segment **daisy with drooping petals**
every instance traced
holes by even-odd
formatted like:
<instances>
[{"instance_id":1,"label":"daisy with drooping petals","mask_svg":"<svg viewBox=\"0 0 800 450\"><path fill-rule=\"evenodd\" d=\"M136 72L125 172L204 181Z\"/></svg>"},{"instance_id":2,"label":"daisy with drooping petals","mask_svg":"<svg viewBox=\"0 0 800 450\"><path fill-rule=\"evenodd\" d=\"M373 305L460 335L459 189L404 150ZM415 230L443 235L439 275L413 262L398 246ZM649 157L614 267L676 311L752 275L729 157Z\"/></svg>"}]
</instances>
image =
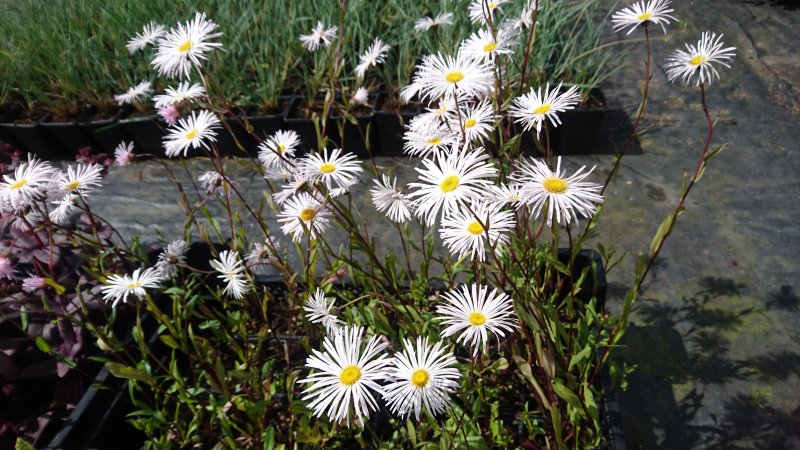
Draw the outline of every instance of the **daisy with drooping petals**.
<instances>
[{"instance_id":1,"label":"daisy with drooping petals","mask_svg":"<svg viewBox=\"0 0 800 450\"><path fill-rule=\"evenodd\" d=\"M256 242L246 258L246 266L251 269L254 273L262 273L266 272L267 266L274 263L279 260L276 254L279 250L280 246L278 242L269 239L264 242Z\"/></svg>"},{"instance_id":2,"label":"daisy with drooping petals","mask_svg":"<svg viewBox=\"0 0 800 450\"><path fill-rule=\"evenodd\" d=\"M487 99L475 105L467 108L461 112L462 124L464 132L466 138L466 142L472 142L479 139L482 140L487 138L492 131L495 117L492 105Z\"/></svg>"},{"instance_id":3,"label":"daisy with drooping petals","mask_svg":"<svg viewBox=\"0 0 800 450\"><path fill-rule=\"evenodd\" d=\"M413 118L409 125L409 129L403 135L404 144L403 148L404 152L410 156L417 156L425 158L432 156L437 157L458 143L459 139L456 130L446 125L446 123L440 120L431 120L425 115L421 115Z\"/></svg>"},{"instance_id":4,"label":"daisy with drooping petals","mask_svg":"<svg viewBox=\"0 0 800 450\"><path fill-rule=\"evenodd\" d=\"M546 209L546 215L547 226L551 225L554 218L558 224L568 224L577 219L578 214L588 218L593 214L596 208L596 203L603 203L603 198L599 193L602 189L601 185L583 181L594 169L584 172L585 166L580 167L572 176L567 177L560 167L562 157L558 156L556 170L552 172L544 161L537 159L528 161L522 160L517 171L511 174L512 180L521 185L523 202L531 208L534 217L538 217L540 213Z\"/></svg>"},{"instance_id":5,"label":"daisy with drooping petals","mask_svg":"<svg viewBox=\"0 0 800 450\"><path fill-rule=\"evenodd\" d=\"M188 100L206 96L205 88L201 85L197 83L190 84L190 81L183 81L176 87L167 87L164 94L157 95L153 97L155 108L162 109Z\"/></svg>"},{"instance_id":6,"label":"daisy with drooping petals","mask_svg":"<svg viewBox=\"0 0 800 450\"><path fill-rule=\"evenodd\" d=\"M97 164L87 164L89 165L79 164L76 169L69 165L66 173L59 173L57 184L60 190L84 196L88 195L89 191L94 187L99 187L102 176L102 171L103 167Z\"/></svg>"},{"instance_id":7,"label":"daisy with drooping petals","mask_svg":"<svg viewBox=\"0 0 800 450\"><path fill-rule=\"evenodd\" d=\"M118 165L123 166L128 165L133 163L135 159L135 155L133 154L134 142L126 143L123 140L115 149L114 153L115 161Z\"/></svg>"},{"instance_id":8,"label":"daisy with drooping petals","mask_svg":"<svg viewBox=\"0 0 800 450\"><path fill-rule=\"evenodd\" d=\"M549 120L554 127L561 123L557 113L572 109L582 101L577 88L573 86L563 93L558 93L561 89L561 83L551 91L548 82L543 93L540 86L537 92L532 88L528 94L515 98L509 112L511 116L517 118L516 122L523 124L525 132L535 127L538 135L545 119Z\"/></svg>"},{"instance_id":9,"label":"daisy with drooping petals","mask_svg":"<svg viewBox=\"0 0 800 450\"><path fill-rule=\"evenodd\" d=\"M321 181L325 184L328 190L332 189L334 184L339 188L347 188L357 181L359 173L363 171L356 155L352 153L343 154L342 150L337 148L328 155L328 149L324 149L322 156L318 153L308 155L302 162L303 168L312 181L317 182Z\"/></svg>"},{"instance_id":10,"label":"daisy with drooping petals","mask_svg":"<svg viewBox=\"0 0 800 450\"><path fill-rule=\"evenodd\" d=\"M328 47L337 35L338 28L334 26L327 28L325 26L321 21L318 21L316 26L314 27L309 35L301 35L299 38L304 48L310 51L315 51L322 46Z\"/></svg>"},{"instance_id":11,"label":"daisy with drooping petals","mask_svg":"<svg viewBox=\"0 0 800 450\"><path fill-rule=\"evenodd\" d=\"M392 412L405 418L413 413L418 422L423 405L434 416L445 411L450 403L450 395L459 388L460 371L455 367L456 361L454 356L443 348L442 341L430 346L427 338L417 337L415 348L412 340L404 339L403 344L404 350L394 356L391 361L392 365L386 372L388 383L385 387L384 397Z\"/></svg>"},{"instance_id":12,"label":"daisy with drooping petals","mask_svg":"<svg viewBox=\"0 0 800 450\"><path fill-rule=\"evenodd\" d=\"M49 212L48 216L51 221L56 224L63 225L67 223L74 206L77 195L69 192L60 199L51 203L57 206Z\"/></svg>"},{"instance_id":13,"label":"daisy with drooping petals","mask_svg":"<svg viewBox=\"0 0 800 450\"><path fill-rule=\"evenodd\" d=\"M525 29L531 26L533 22L533 16L534 12L538 12L539 8L538 0L530 0L524 8L520 14L517 19L510 21L510 26L517 30Z\"/></svg>"},{"instance_id":14,"label":"daisy with drooping petals","mask_svg":"<svg viewBox=\"0 0 800 450\"><path fill-rule=\"evenodd\" d=\"M15 169L13 174L5 174L0 182L0 209L18 209L28 204L30 202L42 198L54 172L54 170L48 162L33 158L29 154L29 161L22 163Z\"/></svg>"},{"instance_id":15,"label":"daisy with drooping petals","mask_svg":"<svg viewBox=\"0 0 800 450\"><path fill-rule=\"evenodd\" d=\"M384 351L388 343L378 343L378 336L374 336L367 341L363 337L364 327L346 327L332 336L326 336L323 342L324 352L313 350L306 362L306 366L316 371L298 383L312 385L303 391L303 399L316 417L326 416L333 422L345 422L349 427L352 416L362 425L371 412L379 409L375 396L382 396L383 390L378 381L385 377L384 370L390 363L388 356Z\"/></svg>"},{"instance_id":16,"label":"daisy with drooping petals","mask_svg":"<svg viewBox=\"0 0 800 450\"><path fill-rule=\"evenodd\" d=\"M145 269L142 273L141 268L136 268L131 275L111 275L106 280L106 285L101 288L106 302L113 299L112 308L120 301L127 304L127 298L129 294L134 294L140 301L146 294L146 288L155 288L159 287L161 280L161 276L159 272L155 267Z\"/></svg>"},{"instance_id":17,"label":"daisy with drooping petals","mask_svg":"<svg viewBox=\"0 0 800 450\"><path fill-rule=\"evenodd\" d=\"M435 18L427 17L427 16L419 19L416 21L414 27L417 32L422 32L430 30L432 28L440 27L446 25L452 25L453 21L453 12L443 12L436 15Z\"/></svg>"},{"instance_id":18,"label":"daisy with drooping petals","mask_svg":"<svg viewBox=\"0 0 800 450\"><path fill-rule=\"evenodd\" d=\"M293 161L293 159L289 159L286 161L280 161L271 166L267 167L264 174L264 178L267 180L288 182L297 177L298 171L298 164Z\"/></svg>"},{"instance_id":19,"label":"daisy with drooping petals","mask_svg":"<svg viewBox=\"0 0 800 450\"><path fill-rule=\"evenodd\" d=\"M127 104L132 104L136 102L147 98L152 91L152 83L149 81L144 81L128 89L125 93L116 95L114 97L115 101L120 105Z\"/></svg>"},{"instance_id":20,"label":"daisy with drooping petals","mask_svg":"<svg viewBox=\"0 0 800 450\"><path fill-rule=\"evenodd\" d=\"M167 245L165 249L160 253L155 267L160 271L162 277L169 278L173 278L178 274L178 266L185 263L185 256L188 250L185 240L175 240Z\"/></svg>"},{"instance_id":21,"label":"daisy with drooping petals","mask_svg":"<svg viewBox=\"0 0 800 450\"><path fill-rule=\"evenodd\" d=\"M443 337L458 335L456 341L473 348L473 356L477 355L480 350L487 348L489 332L501 338L507 332L512 332L517 323L511 299L508 295L495 289L489 292L489 287L475 284L461 286L460 290L449 291L443 295L446 304L437 306L437 313L442 314L438 318L446 327L442 333Z\"/></svg>"},{"instance_id":22,"label":"daisy with drooping petals","mask_svg":"<svg viewBox=\"0 0 800 450\"><path fill-rule=\"evenodd\" d=\"M317 288L314 294L309 294L308 299L304 308L306 316L311 323L320 323L325 328L327 335L333 335L341 330L345 323L331 312L336 299L330 299L326 298L323 289Z\"/></svg>"},{"instance_id":23,"label":"daisy with drooping petals","mask_svg":"<svg viewBox=\"0 0 800 450\"><path fill-rule=\"evenodd\" d=\"M456 210L464 203L480 198L484 190L490 185L497 174L497 170L487 162L489 156L480 148L469 152L452 151L439 158L422 160L423 168L414 168L419 174L419 182L413 182L408 186L418 189L409 194L409 198L417 198L415 208L417 216L421 218L429 226L434 224L441 210L446 215Z\"/></svg>"},{"instance_id":24,"label":"daisy with drooping petals","mask_svg":"<svg viewBox=\"0 0 800 450\"><path fill-rule=\"evenodd\" d=\"M417 87L417 92L421 100L429 99L431 101L439 99L446 94L458 92L469 97L481 97L493 89L494 75L490 66L481 60L477 60L459 51L456 57L441 54L433 55L427 55L419 66L413 82Z\"/></svg>"},{"instance_id":25,"label":"daisy with drooping petals","mask_svg":"<svg viewBox=\"0 0 800 450\"><path fill-rule=\"evenodd\" d=\"M261 163L267 168L272 167L280 163L286 158L290 159L294 157L295 151L300 143L299 135L294 130L279 130L273 135L261 142L258 147L259 148L258 157Z\"/></svg>"},{"instance_id":26,"label":"daisy with drooping petals","mask_svg":"<svg viewBox=\"0 0 800 450\"><path fill-rule=\"evenodd\" d=\"M369 66L376 66L385 62L386 52L392 48L383 42L380 38L376 38L372 45L368 49L360 58L360 62L357 66L355 70L357 77L363 79Z\"/></svg>"},{"instance_id":27,"label":"daisy with drooping petals","mask_svg":"<svg viewBox=\"0 0 800 450\"><path fill-rule=\"evenodd\" d=\"M680 78L688 84L694 74L698 75L697 85L704 83L711 84L714 79L719 79L719 74L712 63L718 63L726 67L730 68L726 61L732 59L735 54L735 47L723 48L722 35L718 36L710 31L702 32L701 38L695 47L685 43L686 51L676 50L667 58L665 68L668 79L672 82Z\"/></svg>"},{"instance_id":28,"label":"daisy with drooping petals","mask_svg":"<svg viewBox=\"0 0 800 450\"><path fill-rule=\"evenodd\" d=\"M173 126L181 116L181 112L176 103L171 105L163 108L157 109L157 114L165 121L168 126Z\"/></svg>"},{"instance_id":29,"label":"daisy with drooping petals","mask_svg":"<svg viewBox=\"0 0 800 450\"><path fill-rule=\"evenodd\" d=\"M476 59L489 60L496 55L513 54L513 50L510 46L515 42L512 38L516 35L516 31L511 27L500 27L495 38L489 30L482 29L473 34L465 41L461 44L461 50L467 55Z\"/></svg>"},{"instance_id":30,"label":"daisy with drooping petals","mask_svg":"<svg viewBox=\"0 0 800 450\"><path fill-rule=\"evenodd\" d=\"M498 6L508 2L510 0L474 0L469 7L469 16L472 22L484 22L493 20L495 12Z\"/></svg>"},{"instance_id":31,"label":"daisy with drooping petals","mask_svg":"<svg viewBox=\"0 0 800 450\"><path fill-rule=\"evenodd\" d=\"M670 8L670 0L642 0L613 14L612 19L612 25L615 31L621 31L630 26L627 35L631 34L637 26L647 26L650 22L660 25L666 35L666 26L671 21L677 21L677 19L669 14L675 10Z\"/></svg>"},{"instance_id":32,"label":"daisy with drooping petals","mask_svg":"<svg viewBox=\"0 0 800 450\"><path fill-rule=\"evenodd\" d=\"M515 183L509 184L500 183L500 184L490 186L488 191L484 195L481 200L491 204L501 206L506 205L510 205L518 208L524 204L521 200L522 198L522 190L520 185Z\"/></svg>"},{"instance_id":33,"label":"daisy with drooping petals","mask_svg":"<svg viewBox=\"0 0 800 450\"><path fill-rule=\"evenodd\" d=\"M358 88L352 97L350 101L351 105L357 105L364 106L368 105L369 101L369 95L367 89L362 86Z\"/></svg>"},{"instance_id":34,"label":"daisy with drooping petals","mask_svg":"<svg viewBox=\"0 0 800 450\"><path fill-rule=\"evenodd\" d=\"M138 33L127 42L126 47L131 55L132 54L139 50L142 50L148 46L154 44L165 32L165 27L152 21L143 27L142 32Z\"/></svg>"},{"instance_id":35,"label":"daisy with drooping petals","mask_svg":"<svg viewBox=\"0 0 800 450\"><path fill-rule=\"evenodd\" d=\"M193 65L199 67L202 61L207 59L207 53L215 48L222 48L222 43L208 41L222 35L222 33L213 33L219 26L212 21L207 19L205 13L198 12L192 21L177 25L177 27L170 30L158 40L157 52L152 62L153 67L161 74L169 78L189 78L190 71Z\"/></svg>"},{"instance_id":36,"label":"daisy with drooping petals","mask_svg":"<svg viewBox=\"0 0 800 450\"><path fill-rule=\"evenodd\" d=\"M295 242L301 242L307 231L312 239L316 239L328 226L330 212L321 203L305 192L300 192L286 200L284 207L278 217L278 222L284 223L281 228L285 234L292 236Z\"/></svg>"},{"instance_id":37,"label":"daisy with drooping petals","mask_svg":"<svg viewBox=\"0 0 800 450\"><path fill-rule=\"evenodd\" d=\"M182 118L175 127L168 130L169 134L165 138L164 144L166 156L171 157L177 156L182 152L185 157L190 147L196 149L201 146L204 148L209 149L208 141L216 142L216 128L221 128L221 122L212 112L204 110L197 113L195 110L190 117Z\"/></svg>"},{"instance_id":38,"label":"daisy with drooping petals","mask_svg":"<svg viewBox=\"0 0 800 450\"><path fill-rule=\"evenodd\" d=\"M246 268L240 259L238 252L226 250L219 254L219 260L210 260L211 267L221 273L217 277L226 282L223 294L230 295L239 300L252 288L246 276Z\"/></svg>"},{"instance_id":39,"label":"daisy with drooping petals","mask_svg":"<svg viewBox=\"0 0 800 450\"><path fill-rule=\"evenodd\" d=\"M449 250L459 258L469 255L472 260L484 261L486 248L494 248L495 253L500 253L510 240L508 234L514 227L514 216L512 212L500 210L500 206L475 201L467 208L453 212L444 217L440 231L442 242L447 246Z\"/></svg>"},{"instance_id":40,"label":"daisy with drooping petals","mask_svg":"<svg viewBox=\"0 0 800 450\"><path fill-rule=\"evenodd\" d=\"M397 223L404 223L409 220L411 216L412 204L406 196L400 189L396 188L397 178L390 179L387 175L383 174L380 180L374 179L375 186L371 191L372 200L377 210L387 215L390 220Z\"/></svg>"}]
</instances>

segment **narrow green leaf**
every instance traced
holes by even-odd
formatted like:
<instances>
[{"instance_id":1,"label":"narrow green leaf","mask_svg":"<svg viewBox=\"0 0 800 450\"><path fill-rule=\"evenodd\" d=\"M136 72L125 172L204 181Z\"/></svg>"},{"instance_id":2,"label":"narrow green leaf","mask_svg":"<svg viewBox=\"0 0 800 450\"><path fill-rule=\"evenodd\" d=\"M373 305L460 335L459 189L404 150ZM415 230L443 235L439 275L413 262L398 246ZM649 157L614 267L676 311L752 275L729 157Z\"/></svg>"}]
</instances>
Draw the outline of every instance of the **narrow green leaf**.
<instances>
[{"instance_id":1,"label":"narrow green leaf","mask_svg":"<svg viewBox=\"0 0 800 450\"><path fill-rule=\"evenodd\" d=\"M107 362L105 365L109 372L116 377L120 378L137 380L148 384L152 386L156 386L156 381L154 377L137 369L137 368L126 366L122 364L111 362Z\"/></svg>"},{"instance_id":2,"label":"narrow green leaf","mask_svg":"<svg viewBox=\"0 0 800 450\"><path fill-rule=\"evenodd\" d=\"M51 348L50 346L43 337L39 336L37 336L34 341L36 345L41 351L45 353L49 353L51 352Z\"/></svg>"}]
</instances>

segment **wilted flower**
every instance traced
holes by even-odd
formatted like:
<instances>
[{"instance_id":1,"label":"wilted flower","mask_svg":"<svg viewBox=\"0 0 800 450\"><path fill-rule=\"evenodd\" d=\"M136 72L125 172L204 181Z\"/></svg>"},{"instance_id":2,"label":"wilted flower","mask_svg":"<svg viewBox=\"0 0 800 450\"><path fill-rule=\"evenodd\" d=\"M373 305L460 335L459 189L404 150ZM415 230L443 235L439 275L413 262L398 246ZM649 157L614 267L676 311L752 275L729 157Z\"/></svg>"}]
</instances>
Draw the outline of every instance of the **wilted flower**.
<instances>
[{"instance_id":1,"label":"wilted flower","mask_svg":"<svg viewBox=\"0 0 800 450\"><path fill-rule=\"evenodd\" d=\"M321 21L318 21L316 26L314 27L309 35L301 35L299 38L304 48L310 51L315 51L322 46L327 47L331 44L332 40L336 38L338 28L334 26L327 28L325 26Z\"/></svg>"},{"instance_id":2,"label":"wilted flower","mask_svg":"<svg viewBox=\"0 0 800 450\"><path fill-rule=\"evenodd\" d=\"M360 61L355 70L356 74L358 78L364 78L367 70L370 66L376 66L383 63L385 59L385 53L392 48L383 42L380 38L376 38L374 42L362 56L361 55Z\"/></svg>"},{"instance_id":3,"label":"wilted flower","mask_svg":"<svg viewBox=\"0 0 800 450\"><path fill-rule=\"evenodd\" d=\"M417 20L414 27L416 31L420 32L429 30L429 29L446 25L452 25L453 21L453 12L443 12L436 15L435 18L428 17L424 17Z\"/></svg>"},{"instance_id":4,"label":"wilted flower","mask_svg":"<svg viewBox=\"0 0 800 450\"><path fill-rule=\"evenodd\" d=\"M164 35L165 31L165 27L152 21L143 27L142 32L138 33L128 41L126 47L131 55L132 54L139 50L142 50L148 46L155 43L157 39Z\"/></svg>"},{"instance_id":5,"label":"wilted flower","mask_svg":"<svg viewBox=\"0 0 800 450\"><path fill-rule=\"evenodd\" d=\"M219 254L219 260L210 260L210 265L219 272L218 278L227 282L222 294L231 295L237 299L241 299L251 288L246 276L246 269L239 257L238 252L226 250Z\"/></svg>"},{"instance_id":6,"label":"wilted flower","mask_svg":"<svg viewBox=\"0 0 800 450\"><path fill-rule=\"evenodd\" d=\"M144 81L128 89L125 93L113 96L119 105L128 104L132 104L136 102L148 98L152 90L152 83L149 81Z\"/></svg>"}]
</instances>

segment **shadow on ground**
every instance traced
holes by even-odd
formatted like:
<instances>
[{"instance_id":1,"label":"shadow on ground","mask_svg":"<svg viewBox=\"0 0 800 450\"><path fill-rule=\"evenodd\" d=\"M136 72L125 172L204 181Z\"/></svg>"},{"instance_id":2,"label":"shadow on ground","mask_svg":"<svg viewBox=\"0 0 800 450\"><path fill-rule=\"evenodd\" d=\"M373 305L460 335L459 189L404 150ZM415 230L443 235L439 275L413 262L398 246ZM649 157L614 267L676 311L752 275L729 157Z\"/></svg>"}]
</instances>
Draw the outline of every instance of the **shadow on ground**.
<instances>
[{"instance_id":1,"label":"shadow on ground","mask_svg":"<svg viewBox=\"0 0 800 450\"><path fill-rule=\"evenodd\" d=\"M725 335L748 332L745 324L748 316L762 312L752 308L733 311L713 306L715 298L722 296L738 296L742 287L730 278L702 278L700 290L690 297L682 299L679 306L643 299L638 306L640 323L631 325L616 356L618 360L638 367L629 377L628 390L619 394L623 423L628 447L635 449L685 449L689 448L720 449L797 449L800 444L800 407L788 413L769 407L767 399L755 394L738 394L725 397L722 416L696 417L702 406L714 401L714 387L739 382L767 383L784 380L800 372L800 354L781 350L773 351L766 347L760 355L739 360L729 358L731 344ZM771 293L764 303L766 310L796 311L800 304L800 299L792 286L784 285Z\"/></svg>"}]
</instances>

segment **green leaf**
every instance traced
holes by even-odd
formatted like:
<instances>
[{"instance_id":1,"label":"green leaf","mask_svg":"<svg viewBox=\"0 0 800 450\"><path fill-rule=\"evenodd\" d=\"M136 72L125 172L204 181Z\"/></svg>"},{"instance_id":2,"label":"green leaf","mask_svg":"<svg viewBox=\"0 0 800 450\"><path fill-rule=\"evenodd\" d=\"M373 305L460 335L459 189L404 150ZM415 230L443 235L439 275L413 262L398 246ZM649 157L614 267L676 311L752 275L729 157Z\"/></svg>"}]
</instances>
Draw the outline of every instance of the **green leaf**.
<instances>
[{"instance_id":1,"label":"green leaf","mask_svg":"<svg viewBox=\"0 0 800 450\"><path fill-rule=\"evenodd\" d=\"M15 450L37 450L32 445L20 437L18 437L15 444Z\"/></svg>"},{"instance_id":2,"label":"green leaf","mask_svg":"<svg viewBox=\"0 0 800 450\"><path fill-rule=\"evenodd\" d=\"M581 415L585 417L585 411L583 405L580 400L578 396L568 388L559 382L555 381L552 387L554 392L560 397L577 410Z\"/></svg>"},{"instance_id":3,"label":"green leaf","mask_svg":"<svg viewBox=\"0 0 800 450\"><path fill-rule=\"evenodd\" d=\"M57 295L63 295L66 290L66 288L62 285L58 283L54 280L52 278L46 277L44 280L45 284L52 287L56 292Z\"/></svg>"},{"instance_id":4,"label":"green leaf","mask_svg":"<svg viewBox=\"0 0 800 450\"><path fill-rule=\"evenodd\" d=\"M148 384L152 386L156 386L156 381L154 377L136 368L113 362L107 362L105 365L109 372L116 377L120 378L137 380Z\"/></svg>"},{"instance_id":5,"label":"green leaf","mask_svg":"<svg viewBox=\"0 0 800 450\"><path fill-rule=\"evenodd\" d=\"M264 450L273 450L275 446L275 428L271 426L263 433L262 438L264 443L263 446Z\"/></svg>"},{"instance_id":6,"label":"green leaf","mask_svg":"<svg viewBox=\"0 0 800 450\"><path fill-rule=\"evenodd\" d=\"M649 254L652 258L664 239L670 235L677 219L684 209L684 207L679 207L673 211L663 220L655 234L651 243Z\"/></svg>"},{"instance_id":7,"label":"green leaf","mask_svg":"<svg viewBox=\"0 0 800 450\"><path fill-rule=\"evenodd\" d=\"M591 355L591 347L587 345L587 346L583 348L580 352L574 355L571 359L569 365L568 370L572 370L573 366L582 362Z\"/></svg>"},{"instance_id":8,"label":"green leaf","mask_svg":"<svg viewBox=\"0 0 800 450\"><path fill-rule=\"evenodd\" d=\"M34 341L36 345L41 351L45 353L49 353L51 352L51 348L50 346L43 337L39 336L37 336Z\"/></svg>"},{"instance_id":9,"label":"green leaf","mask_svg":"<svg viewBox=\"0 0 800 450\"><path fill-rule=\"evenodd\" d=\"M163 343L170 347L174 349L180 349L181 347L180 345L172 336L168 335L160 335L159 338Z\"/></svg>"}]
</instances>

